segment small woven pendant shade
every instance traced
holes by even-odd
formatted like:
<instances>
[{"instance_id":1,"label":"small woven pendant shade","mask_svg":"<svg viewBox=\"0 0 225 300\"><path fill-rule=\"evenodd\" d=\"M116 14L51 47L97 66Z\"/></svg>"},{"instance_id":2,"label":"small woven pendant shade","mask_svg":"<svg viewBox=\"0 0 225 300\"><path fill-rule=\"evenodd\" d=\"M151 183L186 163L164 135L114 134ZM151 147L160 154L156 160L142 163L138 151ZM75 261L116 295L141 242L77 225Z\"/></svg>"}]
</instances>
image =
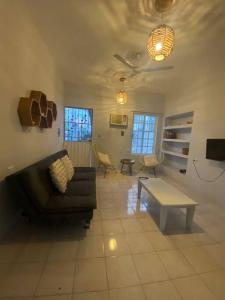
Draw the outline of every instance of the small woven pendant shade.
<instances>
[{"instance_id":1,"label":"small woven pendant shade","mask_svg":"<svg viewBox=\"0 0 225 300\"><path fill-rule=\"evenodd\" d=\"M149 37L147 44L147 50L149 54L150 57L155 61L162 61L169 56L174 46L174 32L172 28L164 24L160 25L154 29L152 31Z\"/></svg>"},{"instance_id":2,"label":"small woven pendant shade","mask_svg":"<svg viewBox=\"0 0 225 300\"><path fill-rule=\"evenodd\" d=\"M127 93L124 91L119 91L117 94L117 103L122 104L123 104L127 103L128 97L127 98Z\"/></svg>"},{"instance_id":3,"label":"small woven pendant shade","mask_svg":"<svg viewBox=\"0 0 225 300\"><path fill-rule=\"evenodd\" d=\"M128 97L127 93L125 91L124 83L126 79L127 78L122 77L121 76L120 81L122 85L122 89L116 94L117 103L122 104L123 104L127 103Z\"/></svg>"}]
</instances>

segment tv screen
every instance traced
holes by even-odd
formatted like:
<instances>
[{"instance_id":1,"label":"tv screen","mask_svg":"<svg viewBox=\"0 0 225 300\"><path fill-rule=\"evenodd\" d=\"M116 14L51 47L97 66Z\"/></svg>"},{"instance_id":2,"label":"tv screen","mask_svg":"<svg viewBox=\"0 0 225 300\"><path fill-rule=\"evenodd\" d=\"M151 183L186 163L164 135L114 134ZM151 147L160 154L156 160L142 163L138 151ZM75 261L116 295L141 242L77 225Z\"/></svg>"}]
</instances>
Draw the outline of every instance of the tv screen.
<instances>
[{"instance_id":1,"label":"tv screen","mask_svg":"<svg viewBox=\"0 0 225 300\"><path fill-rule=\"evenodd\" d=\"M224 161L225 161L225 139L207 139L206 152L206 158L211 160Z\"/></svg>"}]
</instances>

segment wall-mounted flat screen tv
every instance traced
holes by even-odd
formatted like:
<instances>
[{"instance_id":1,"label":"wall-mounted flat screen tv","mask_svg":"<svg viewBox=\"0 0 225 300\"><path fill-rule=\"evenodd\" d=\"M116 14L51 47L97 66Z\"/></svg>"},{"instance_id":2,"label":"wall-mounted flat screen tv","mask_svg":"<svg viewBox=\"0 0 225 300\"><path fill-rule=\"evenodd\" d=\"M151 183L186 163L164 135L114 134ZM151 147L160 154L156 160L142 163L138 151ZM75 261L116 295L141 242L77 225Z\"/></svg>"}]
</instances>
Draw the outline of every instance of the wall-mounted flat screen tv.
<instances>
[{"instance_id":1,"label":"wall-mounted flat screen tv","mask_svg":"<svg viewBox=\"0 0 225 300\"><path fill-rule=\"evenodd\" d=\"M207 139L206 150L206 158L212 160L221 161L225 161L225 139Z\"/></svg>"}]
</instances>

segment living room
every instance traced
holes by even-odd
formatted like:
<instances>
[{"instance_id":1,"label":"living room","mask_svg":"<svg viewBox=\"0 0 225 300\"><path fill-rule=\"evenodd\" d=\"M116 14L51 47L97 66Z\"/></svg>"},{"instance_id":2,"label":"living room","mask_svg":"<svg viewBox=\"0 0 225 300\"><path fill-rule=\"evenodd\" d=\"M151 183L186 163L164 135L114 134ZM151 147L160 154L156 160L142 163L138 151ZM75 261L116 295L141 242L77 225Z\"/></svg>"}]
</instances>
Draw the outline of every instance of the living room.
<instances>
[{"instance_id":1,"label":"living room","mask_svg":"<svg viewBox=\"0 0 225 300\"><path fill-rule=\"evenodd\" d=\"M225 27L224 12L225 5L222 0L198 2L175 0L94 0L90 1L72 0L61 1L49 0L1 0L0 5L0 54L1 95L0 108L1 121L0 216L0 299L32 300L139 299L225 299L225 243L224 230L225 218L224 189L225 171L224 143L225 139L224 60L225 41L222 36ZM68 154L71 160L65 164L70 172L63 187L61 181L54 181L54 164ZM27 203L14 184L29 196L32 202ZM32 204L38 200L42 206L46 198L46 210ZM164 51L165 57L156 59L156 53ZM150 48L151 43L156 43L156 47Z\"/></svg>"}]
</instances>

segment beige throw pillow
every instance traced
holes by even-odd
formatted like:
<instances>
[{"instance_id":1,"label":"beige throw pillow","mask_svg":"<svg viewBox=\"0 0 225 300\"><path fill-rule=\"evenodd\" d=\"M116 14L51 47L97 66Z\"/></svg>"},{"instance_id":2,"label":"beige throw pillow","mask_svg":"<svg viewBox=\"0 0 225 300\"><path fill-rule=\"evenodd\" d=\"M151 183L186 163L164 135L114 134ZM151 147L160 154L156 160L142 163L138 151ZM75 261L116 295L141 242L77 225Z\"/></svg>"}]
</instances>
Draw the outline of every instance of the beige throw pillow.
<instances>
[{"instance_id":1,"label":"beige throw pillow","mask_svg":"<svg viewBox=\"0 0 225 300\"><path fill-rule=\"evenodd\" d=\"M50 165L49 170L50 168L50 174L53 182L56 187L61 193L65 193L67 186L67 176L65 168L60 159L58 159Z\"/></svg>"},{"instance_id":2,"label":"beige throw pillow","mask_svg":"<svg viewBox=\"0 0 225 300\"><path fill-rule=\"evenodd\" d=\"M69 155L65 155L65 156L61 158L61 162L62 162L66 171L67 179L69 181L71 180L74 175L74 169L73 164L71 160L68 156Z\"/></svg>"}]
</instances>

